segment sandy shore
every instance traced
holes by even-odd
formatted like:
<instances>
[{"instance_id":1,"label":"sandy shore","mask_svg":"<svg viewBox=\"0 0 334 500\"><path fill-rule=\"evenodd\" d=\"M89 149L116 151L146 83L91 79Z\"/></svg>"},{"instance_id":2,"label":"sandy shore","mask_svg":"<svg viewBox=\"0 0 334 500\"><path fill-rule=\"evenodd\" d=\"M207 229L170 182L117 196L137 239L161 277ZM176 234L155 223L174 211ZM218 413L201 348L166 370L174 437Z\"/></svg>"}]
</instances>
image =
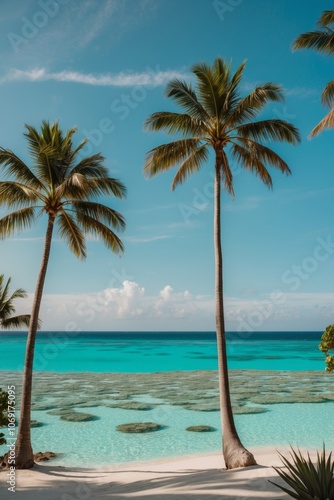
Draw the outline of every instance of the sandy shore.
<instances>
[{"instance_id":1,"label":"sandy shore","mask_svg":"<svg viewBox=\"0 0 334 500\"><path fill-rule=\"evenodd\" d=\"M251 448L259 465L251 467L224 471L222 457L216 454L195 456L143 463L137 463L99 469L68 468L52 465L51 461L44 465L36 465L32 470L16 471L16 495L7 489L8 471L0 472L0 499L5 500L14 498L19 500L94 500L138 498L142 500L184 499L211 500L237 499L242 500L267 498L284 499L290 498L278 488L269 483L268 478L280 483L281 481L271 466L280 466L281 463L276 450L272 448ZM284 454L288 453L287 448L277 448Z\"/></svg>"}]
</instances>

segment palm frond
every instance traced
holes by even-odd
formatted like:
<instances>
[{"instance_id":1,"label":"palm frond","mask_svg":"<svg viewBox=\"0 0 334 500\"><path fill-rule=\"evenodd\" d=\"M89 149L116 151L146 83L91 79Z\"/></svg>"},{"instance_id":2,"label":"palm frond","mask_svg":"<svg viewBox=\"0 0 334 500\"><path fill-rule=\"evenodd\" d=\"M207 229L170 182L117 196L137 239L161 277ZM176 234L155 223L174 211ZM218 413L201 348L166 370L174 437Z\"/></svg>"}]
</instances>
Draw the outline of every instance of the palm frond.
<instances>
[{"instance_id":1,"label":"palm frond","mask_svg":"<svg viewBox=\"0 0 334 500\"><path fill-rule=\"evenodd\" d=\"M334 53L334 35L332 32L328 33L329 32L319 31L315 30L310 32L304 33L298 36L293 45L293 50L306 49L314 49L326 55L330 55Z\"/></svg>"},{"instance_id":2,"label":"palm frond","mask_svg":"<svg viewBox=\"0 0 334 500\"><path fill-rule=\"evenodd\" d=\"M332 80L326 85L322 93L322 95L321 99L323 104L328 107L331 108L334 106L334 80Z\"/></svg>"},{"instance_id":3,"label":"palm frond","mask_svg":"<svg viewBox=\"0 0 334 500\"><path fill-rule=\"evenodd\" d=\"M84 175L80 173L73 173L59 185L56 188L54 192L54 196L59 199L65 198L68 199L80 199L88 196L89 192L89 179Z\"/></svg>"},{"instance_id":4,"label":"palm frond","mask_svg":"<svg viewBox=\"0 0 334 500\"><path fill-rule=\"evenodd\" d=\"M267 187L272 188L272 179L268 171L258 155L253 151L242 146L238 144L234 144L232 151L233 156L239 163L243 165L246 170L249 170L257 175L263 182Z\"/></svg>"},{"instance_id":5,"label":"palm frond","mask_svg":"<svg viewBox=\"0 0 334 500\"><path fill-rule=\"evenodd\" d=\"M190 175L199 170L203 163L207 161L208 157L208 150L206 145L202 145L202 146L192 151L187 158L183 161L178 170L173 180L172 185L172 190L174 190L178 184L183 183Z\"/></svg>"},{"instance_id":6,"label":"palm frond","mask_svg":"<svg viewBox=\"0 0 334 500\"><path fill-rule=\"evenodd\" d=\"M120 199L124 198L126 195L126 189L123 183L114 178L107 178L103 177L89 178L80 173L72 173L70 177L65 181L56 189L55 193L57 197L62 197L68 200L75 199L79 200L85 198L97 197L101 195L112 195Z\"/></svg>"},{"instance_id":7,"label":"palm frond","mask_svg":"<svg viewBox=\"0 0 334 500\"><path fill-rule=\"evenodd\" d=\"M72 216L66 211L62 209L59 213L57 218L57 222L59 227L59 233L62 238L66 241L70 249L77 258L82 259L86 259L86 248L84 235Z\"/></svg>"},{"instance_id":8,"label":"palm frond","mask_svg":"<svg viewBox=\"0 0 334 500\"><path fill-rule=\"evenodd\" d=\"M30 205L30 206L37 201L41 197L38 191L27 186L13 181L5 181L0 183L0 204L10 207L16 206L19 207Z\"/></svg>"},{"instance_id":9,"label":"palm frond","mask_svg":"<svg viewBox=\"0 0 334 500\"><path fill-rule=\"evenodd\" d=\"M4 239L12 235L16 231L20 231L27 228L31 227L31 226L35 220L35 209L32 207L26 207L13 212L1 218L0 219L0 239Z\"/></svg>"},{"instance_id":10,"label":"palm frond","mask_svg":"<svg viewBox=\"0 0 334 500\"><path fill-rule=\"evenodd\" d=\"M216 155L216 167L218 166L219 170L219 174L220 182L223 181L225 189L227 189L231 196L234 198L233 177L233 175L229 165L229 162L226 155L224 151L222 151L220 155Z\"/></svg>"},{"instance_id":11,"label":"palm frond","mask_svg":"<svg viewBox=\"0 0 334 500\"><path fill-rule=\"evenodd\" d=\"M124 230L125 226L125 219L119 212L99 203L84 201L72 201L72 206L75 211L82 213L110 226L117 230Z\"/></svg>"},{"instance_id":12,"label":"palm frond","mask_svg":"<svg viewBox=\"0 0 334 500\"><path fill-rule=\"evenodd\" d=\"M228 75L225 69L221 71L212 71L211 67L204 63L197 63L192 68L192 72L196 75L197 79L196 83L201 104L211 118L218 117L220 113L221 108L219 100L224 93L226 94L227 89ZM221 93L218 92L218 89L221 85L221 80L223 80L223 89ZM218 68L221 67L217 64Z\"/></svg>"},{"instance_id":13,"label":"palm frond","mask_svg":"<svg viewBox=\"0 0 334 500\"><path fill-rule=\"evenodd\" d=\"M27 165L16 155L10 150L0 147L0 163L3 167L7 168L6 175L12 176L19 181L20 181L33 189L37 189L42 190L44 186L41 181L37 178Z\"/></svg>"},{"instance_id":14,"label":"palm frond","mask_svg":"<svg viewBox=\"0 0 334 500\"><path fill-rule=\"evenodd\" d=\"M288 122L284 120L276 119L269 119L240 125L235 129L236 133L242 137L254 139L257 141L262 141L260 140L268 141L272 140L281 142L285 141L291 144L295 144L300 142L300 135L298 129Z\"/></svg>"},{"instance_id":15,"label":"palm frond","mask_svg":"<svg viewBox=\"0 0 334 500\"><path fill-rule=\"evenodd\" d=\"M8 308L8 304L11 304L9 298L9 287L11 282L11 278L9 277L5 285L3 286L4 277L3 273L1 276L0 274L0 312L2 312L7 306Z\"/></svg>"},{"instance_id":16,"label":"palm frond","mask_svg":"<svg viewBox=\"0 0 334 500\"><path fill-rule=\"evenodd\" d=\"M329 25L334 24L334 10L328 10L323 12L318 22L319 25L325 28L325 27L329 27Z\"/></svg>"},{"instance_id":17,"label":"palm frond","mask_svg":"<svg viewBox=\"0 0 334 500\"><path fill-rule=\"evenodd\" d=\"M168 135L177 134L181 134L184 136L188 136L190 134L200 135L200 134L205 127L201 121L186 114L182 114L169 112L157 112L150 115L144 124L145 129L151 131L159 131L164 130Z\"/></svg>"},{"instance_id":18,"label":"palm frond","mask_svg":"<svg viewBox=\"0 0 334 500\"><path fill-rule=\"evenodd\" d=\"M320 134L323 130L327 129L331 128L330 129L334 128L334 109L332 109L319 123L311 132L309 136L310 138L315 137L315 136Z\"/></svg>"},{"instance_id":19,"label":"palm frond","mask_svg":"<svg viewBox=\"0 0 334 500\"><path fill-rule=\"evenodd\" d=\"M25 327L29 328L30 319L30 315L19 315L17 316L9 317L9 318L1 320L1 316L0 319L0 326L4 329L8 329Z\"/></svg>"},{"instance_id":20,"label":"palm frond","mask_svg":"<svg viewBox=\"0 0 334 500\"><path fill-rule=\"evenodd\" d=\"M240 100L237 106L227 120L227 124L231 127L238 125L250 119L255 118L269 101L280 102L284 102L284 97L281 85L277 85L270 82L269 82L257 87L248 95Z\"/></svg>"},{"instance_id":21,"label":"palm frond","mask_svg":"<svg viewBox=\"0 0 334 500\"><path fill-rule=\"evenodd\" d=\"M108 227L104 224L100 222L96 219L82 212L77 212L77 219L85 233L91 233L98 238L102 240L108 249L115 253L120 254L124 251L123 243L117 235Z\"/></svg>"},{"instance_id":22,"label":"palm frond","mask_svg":"<svg viewBox=\"0 0 334 500\"><path fill-rule=\"evenodd\" d=\"M147 176L151 177L162 171L165 171L181 162L195 151L200 143L199 138L188 138L159 146L148 152L146 156L144 170Z\"/></svg>"},{"instance_id":23,"label":"palm frond","mask_svg":"<svg viewBox=\"0 0 334 500\"><path fill-rule=\"evenodd\" d=\"M105 158L99 153L83 158L71 169L71 174L75 173L79 173L88 177L96 178L99 177L108 177L109 173L108 169L104 165ZM82 142L82 148L84 145Z\"/></svg>"},{"instance_id":24,"label":"palm frond","mask_svg":"<svg viewBox=\"0 0 334 500\"><path fill-rule=\"evenodd\" d=\"M288 175L292 173L287 163L276 153L272 149L252 140L248 139L240 139L239 147L243 147L249 151L253 154L256 155L259 160L265 164L277 168L283 173ZM232 156L234 151L234 144L232 147Z\"/></svg>"},{"instance_id":25,"label":"palm frond","mask_svg":"<svg viewBox=\"0 0 334 500\"><path fill-rule=\"evenodd\" d=\"M166 90L166 96L170 97L178 103L182 108L186 110L187 114L199 120L205 121L209 117L206 111L198 100L196 94L193 90L192 87L185 82L175 79L168 83Z\"/></svg>"}]
</instances>

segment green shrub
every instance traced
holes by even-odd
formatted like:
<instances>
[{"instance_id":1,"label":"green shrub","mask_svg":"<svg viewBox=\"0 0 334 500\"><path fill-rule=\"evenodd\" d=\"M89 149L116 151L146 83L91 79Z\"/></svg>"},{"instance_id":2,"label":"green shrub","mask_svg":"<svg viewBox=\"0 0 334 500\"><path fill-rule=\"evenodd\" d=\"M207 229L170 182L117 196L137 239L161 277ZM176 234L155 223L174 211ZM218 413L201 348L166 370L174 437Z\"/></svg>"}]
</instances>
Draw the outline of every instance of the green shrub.
<instances>
[{"instance_id":1,"label":"green shrub","mask_svg":"<svg viewBox=\"0 0 334 500\"><path fill-rule=\"evenodd\" d=\"M8 405L8 393L4 391L0 388L0 428L8 425L7 413ZM0 445L5 444L6 440L3 433L0 433Z\"/></svg>"},{"instance_id":2,"label":"green shrub","mask_svg":"<svg viewBox=\"0 0 334 500\"><path fill-rule=\"evenodd\" d=\"M326 329L321 338L321 342L318 347L325 355L326 370L330 372L334 371L334 356L329 353L334 350L334 325L329 325Z\"/></svg>"},{"instance_id":3,"label":"green shrub","mask_svg":"<svg viewBox=\"0 0 334 500\"><path fill-rule=\"evenodd\" d=\"M317 453L317 460L314 466L308 452L306 460L303 456L298 448L298 453L291 447L291 461L279 453L281 459L284 465L287 469L287 472L275 467L274 468L279 475L292 489L292 491L272 481L270 482L281 489L291 497L298 500L334 500L334 464L331 458L331 452L326 459L325 445L321 454Z\"/></svg>"}]
</instances>

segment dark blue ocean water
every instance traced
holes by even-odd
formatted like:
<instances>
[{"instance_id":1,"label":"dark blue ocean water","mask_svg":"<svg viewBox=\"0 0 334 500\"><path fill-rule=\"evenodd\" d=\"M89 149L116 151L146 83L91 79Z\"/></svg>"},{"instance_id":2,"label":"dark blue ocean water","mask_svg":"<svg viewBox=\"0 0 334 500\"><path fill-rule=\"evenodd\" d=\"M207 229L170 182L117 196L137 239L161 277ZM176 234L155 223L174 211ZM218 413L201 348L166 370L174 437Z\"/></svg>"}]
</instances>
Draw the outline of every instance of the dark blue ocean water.
<instances>
[{"instance_id":1,"label":"dark blue ocean water","mask_svg":"<svg viewBox=\"0 0 334 500\"><path fill-rule=\"evenodd\" d=\"M214 332L39 332L36 343L34 367L36 371L78 372L145 372L187 370L209 370L217 368L216 336ZM324 370L324 356L318 348L322 332L228 332L227 337L227 349L230 369L277 370ZM0 370L22 370L25 350L26 332L0 332Z\"/></svg>"}]
</instances>

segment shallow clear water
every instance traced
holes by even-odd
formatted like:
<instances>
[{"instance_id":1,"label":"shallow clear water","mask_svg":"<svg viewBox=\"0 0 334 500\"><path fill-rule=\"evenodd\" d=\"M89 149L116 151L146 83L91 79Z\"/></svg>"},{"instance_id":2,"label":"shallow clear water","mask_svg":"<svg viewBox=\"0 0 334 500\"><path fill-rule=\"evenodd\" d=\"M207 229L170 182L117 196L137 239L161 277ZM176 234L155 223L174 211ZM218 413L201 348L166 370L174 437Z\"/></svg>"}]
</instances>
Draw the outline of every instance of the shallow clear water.
<instances>
[{"instance_id":1,"label":"shallow clear water","mask_svg":"<svg viewBox=\"0 0 334 500\"><path fill-rule=\"evenodd\" d=\"M58 417L46 414L46 412L33 412L33 418L47 423L44 427L32 429L33 448L37 451L49 450L65 453L53 463L61 465L104 466L127 462L221 450L220 412L191 412L175 406L165 405L147 412L133 411L96 407L90 410L101 419L84 423L61 422ZM283 404L273 405L270 412L254 415L236 415L235 419L239 434L244 444L249 448L260 446L296 445L310 449L321 449L325 441L327 449L334 449L334 439L332 428L334 417L334 404ZM124 434L116 431L116 425L133 421L138 422L166 422L166 428L160 431L143 434ZM203 433L186 432L185 428L190 425L202 425L206 424L217 428L217 432ZM0 451L5 451L5 447L0 447ZM91 411L86 408L81 411Z\"/></svg>"}]
</instances>

